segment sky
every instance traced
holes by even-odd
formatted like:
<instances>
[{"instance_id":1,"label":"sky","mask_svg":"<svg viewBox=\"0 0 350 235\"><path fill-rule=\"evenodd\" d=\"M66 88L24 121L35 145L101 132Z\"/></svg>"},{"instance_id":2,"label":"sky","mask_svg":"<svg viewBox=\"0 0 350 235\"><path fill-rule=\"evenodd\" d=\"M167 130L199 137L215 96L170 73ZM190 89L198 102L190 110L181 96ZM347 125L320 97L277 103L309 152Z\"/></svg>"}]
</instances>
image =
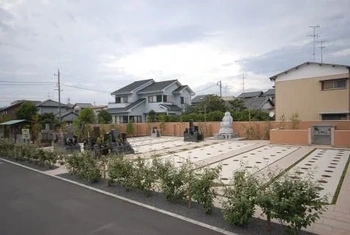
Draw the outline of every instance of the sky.
<instances>
[{"instance_id":1,"label":"sky","mask_svg":"<svg viewBox=\"0 0 350 235\"><path fill-rule=\"evenodd\" d=\"M222 82L222 96L237 96L243 91L269 90L273 85L269 77L307 61L321 62L320 41L324 41L323 62L350 65L350 13L350 0L329 1L325 0L267 0L263 1L249 0L122 0L0 0L0 107L8 105L15 100L24 99L44 101L48 98L58 101L57 70L60 69L61 91L61 102L66 103L88 102L97 105L105 105L114 100L110 93L134 81L151 78L157 81L176 79L183 85L189 85L196 95L207 94L219 94L220 90L217 82ZM316 30L315 61L313 55L313 30L310 26L320 25Z\"/></svg>"}]
</instances>

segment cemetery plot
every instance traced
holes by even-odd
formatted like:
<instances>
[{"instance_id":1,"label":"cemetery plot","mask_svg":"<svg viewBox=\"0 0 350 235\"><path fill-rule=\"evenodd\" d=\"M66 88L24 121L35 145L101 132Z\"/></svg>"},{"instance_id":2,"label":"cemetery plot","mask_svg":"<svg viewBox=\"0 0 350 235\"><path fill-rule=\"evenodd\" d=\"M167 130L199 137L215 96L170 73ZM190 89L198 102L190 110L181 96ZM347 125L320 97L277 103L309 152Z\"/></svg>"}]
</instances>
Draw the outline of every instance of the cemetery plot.
<instances>
[{"instance_id":1,"label":"cemetery plot","mask_svg":"<svg viewBox=\"0 0 350 235\"><path fill-rule=\"evenodd\" d=\"M194 149L184 151L166 155L161 157L164 160L169 160L174 163L175 166L177 167L183 164L187 159L194 163L200 161L216 156L223 154L226 154L233 151L244 147L251 146L255 143L242 142L232 141L223 141L216 144L208 145L210 146L205 146Z\"/></svg>"},{"instance_id":2,"label":"cemetery plot","mask_svg":"<svg viewBox=\"0 0 350 235\"><path fill-rule=\"evenodd\" d=\"M180 138L178 137L142 137L139 137L135 138L129 138L128 140L130 144L134 147L155 144L177 140Z\"/></svg>"},{"instance_id":3,"label":"cemetery plot","mask_svg":"<svg viewBox=\"0 0 350 235\"><path fill-rule=\"evenodd\" d=\"M169 149L174 147L185 146L191 145L191 143L187 143L182 140L182 138L176 140L164 142L156 143L149 145L139 145L134 147L135 151L135 153L145 153L153 151Z\"/></svg>"},{"instance_id":4,"label":"cemetery plot","mask_svg":"<svg viewBox=\"0 0 350 235\"><path fill-rule=\"evenodd\" d=\"M337 188L350 154L350 150L326 149L317 149L309 155L295 166L289 170L294 178L298 177L300 178L307 177L308 174L312 174L314 179L319 183L320 192L321 196L327 195L329 204L331 203Z\"/></svg>"},{"instance_id":5,"label":"cemetery plot","mask_svg":"<svg viewBox=\"0 0 350 235\"><path fill-rule=\"evenodd\" d=\"M222 168L220 179L224 184L228 184L232 178L235 171L245 168L249 173L254 173L262 169L284 157L290 154L298 149L298 147L284 146L277 146L267 145L257 149L241 154L234 156L233 157L219 162L211 165L208 167L216 167L221 164Z\"/></svg>"}]
</instances>

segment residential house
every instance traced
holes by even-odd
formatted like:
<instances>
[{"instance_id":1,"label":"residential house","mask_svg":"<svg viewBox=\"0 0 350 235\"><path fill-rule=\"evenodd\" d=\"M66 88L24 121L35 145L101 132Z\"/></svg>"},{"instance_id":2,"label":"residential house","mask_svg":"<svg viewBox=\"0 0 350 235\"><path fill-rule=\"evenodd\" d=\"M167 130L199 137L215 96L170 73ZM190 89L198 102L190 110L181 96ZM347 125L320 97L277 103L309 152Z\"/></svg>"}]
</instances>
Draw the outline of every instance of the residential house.
<instances>
[{"instance_id":1,"label":"residential house","mask_svg":"<svg viewBox=\"0 0 350 235\"><path fill-rule=\"evenodd\" d=\"M344 65L310 62L306 62L270 77L270 80L275 82L276 102L276 117L277 119L284 115L288 120L294 113L298 114L300 119L304 121L319 120L350 120L350 89L349 81L350 65Z\"/></svg>"},{"instance_id":2,"label":"residential house","mask_svg":"<svg viewBox=\"0 0 350 235\"><path fill-rule=\"evenodd\" d=\"M59 110L59 103L50 99L49 99L47 100L46 100L37 104L36 106L38 109L38 114L50 113L57 114ZM60 106L61 110L61 114L64 113L65 113L71 110L69 106L65 104L61 103Z\"/></svg>"},{"instance_id":3,"label":"residential house","mask_svg":"<svg viewBox=\"0 0 350 235\"><path fill-rule=\"evenodd\" d=\"M275 107L274 103L270 97L266 97L262 96L260 97L256 97L244 99L243 100L244 105L247 109L252 110L258 110L266 112L269 112L274 111L274 107Z\"/></svg>"},{"instance_id":4,"label":"residential house","mask_svg":"<svg viewBox=\"0 0 350 235\"><path fill-rule=\"evenodd\" d=\"M90 103L75 103L72 108L73 108L73 110L77 113L78 113L83 109L87 108L91 108L91 110L94 106Z\"/></svg>"},{"instance_id":5,"label":"residential house","mask_svg":"<svg viewBox=\"0 0 350 235\"><path fill-rule=\"evenodd\" d=\"M251 92L245 92L240 94L237 98L242 99L246 99L255 98L259 97L263 95L263 91L255 91Z\"/></svg>"},{"instance_id":6,"label":"residential house","mask_svg":"<svg viewBox=\"0 0 350 235\"><path fill-rule=\"evenodd\" d=\"M270 89L268 90L262 94L263 97L267 97L271 98L272 101L275 102L275 89Z\"/></svg>"},{"instance_id":7,"label":"residential house","mask_svg":"<svg viewBox=\"0 0 350 235\"><path fill-rule=\"evenodd\" d=\"M198 95L194 97L191 101L191 105L194 106L195 106L199 103L203 101L206 97L213 95L214 94L207 94L203 95Z\"/></svg>"},{"instance_id":8,"label":"residential house","mask_svg":"<svg viewBox=\"0 0 350 235\"><path fill-rule=\"evenodd\" d=\"M40 101L22 100L17 100L13 102L8 106L3 108L2 109L0 112L0 118L2 118L6 117L7 120L16 119L16 113L19 109L21 105L22 104L29 101L35 104L40 103Z\"/></svg>"},{"instance_id":9,"label":"residential house","mask_svg":"<svg viewBox=\"0 0 350 235\"><path fill-rule=\"evenodd\" d=\"M261 91L245 92L240 94L237 98L242 100L246 108L252 110L258 110L266 112L269 112L274 111L274 102L273 97L274 97L272 89L269 90L265 92Z\"/></svg>"},{"instance_id":10,"label":"residential house","mask_svg":"<svg viewBox=\"0 0 350 235\"><path fill-rule=\"evenodd\" d=\"M152 110L157 113L163 113L169 115L178 115L182 113L187 103L189 106L191 103L191 97L195 94L187 85L183 85L177 80L170 80L157 82L152 79L136 81L111 93L111 95L115 97L115 102L108 104L108 111L112 116L114 123L128 123L129 121L138 122L146 122L148 113Z\"/></svg>"}]
</instances>

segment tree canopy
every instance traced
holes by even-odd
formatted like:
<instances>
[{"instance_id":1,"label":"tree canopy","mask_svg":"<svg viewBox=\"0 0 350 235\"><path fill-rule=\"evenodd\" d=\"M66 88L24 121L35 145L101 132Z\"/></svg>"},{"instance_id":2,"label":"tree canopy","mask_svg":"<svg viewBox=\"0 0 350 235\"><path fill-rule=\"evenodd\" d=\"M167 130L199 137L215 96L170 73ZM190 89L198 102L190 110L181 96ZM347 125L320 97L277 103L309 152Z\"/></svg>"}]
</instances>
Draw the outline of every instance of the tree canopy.
<instances>
[{"instance_id":1,"label":"tree canopy","mask_svg":"<svg viewBox=\"0 0 350 235\"><path fill-rule=\"evenodd\" d=\"M225 112L226 111L226 107L225 102L222 98L216 95L208 95L200 102L195 106L195 109L197 113L207 113L217 111Z\"/></svg>"},{"instance_id":2,"label":"tree canopy","mask_svg":"<svg viewBox=\"0 0 350 235\"><path fill-rule=\"evenodd\" d=\"M16 113L17 120L18 119L20 119L33 120L33 116L36 115L38 110L36 106L33 102L27 101L23 103L22 103Z\"/></svg>"},{"instance_id":3,"label":"tree canopy","mask_svg":"<svg viewBox=\"0 0 350 235\"><path fill-rule=\"evenodd\" d=\"M98 113L97 117L98 119L98 123L101 124L108 124L112 122L112 118L111 114L107 111L106 110L102 110Z\"/></svg>"}]
</instances>

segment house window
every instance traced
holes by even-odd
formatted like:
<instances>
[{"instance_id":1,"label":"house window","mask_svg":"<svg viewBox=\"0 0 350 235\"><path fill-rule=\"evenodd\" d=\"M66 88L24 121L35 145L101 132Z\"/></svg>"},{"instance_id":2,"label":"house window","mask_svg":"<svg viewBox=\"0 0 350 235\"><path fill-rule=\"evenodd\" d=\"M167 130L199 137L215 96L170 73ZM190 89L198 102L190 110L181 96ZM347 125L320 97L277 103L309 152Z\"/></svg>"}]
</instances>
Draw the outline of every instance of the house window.
<instances>
[{"instance_id":1,"label":"house window","mask_svg":"<svg viewBox=\"0 0 350 235\"><path fill-rule=\"evenodd\" d=\"M151 103L158 103L162 102L162 95L159 95L155 96L149 96L148 98L148 102Z\"/></svg>"},{"instance_id":2,"label":"house window","mask_svg":"<svg viewBox=\"0 0 350 235\"><path fill-rule=\"evenodd\" d=\"M163 95L163 102L167 102L167 96L165 95Z\"/></svg>"},{"instance_id":3,"label":"house window","mask_svg":"<svg viewBox=\"0 0 350 235\"><path fill-rule=\"evenodd\" d=\"M347 120L347 114L322 114L322 120Z\"/></svg>"},{"instance_id":4,"label":"house window","mask_svg":"<svg viewBox=\"0 0 350 235\"><path fill-rule=\"evenodd\" d=\"M117 97L116 95L115 99L115 103L128 103L128 97L126 96L119 97L121 96Z\"/></svg>"},{"instance_id":5,"label":"house window","mask_svg":"<svg viewBox=\"0 0 350 235\"><path fill-rule=\"evenodd\" d=\"M185 103L184 99L185 101L184 97L181 97L181 104L184 104Z\"/></svg>"},{"instance_id":6,"label":"house window","mask_svg":"<svg viewBox=\"0 0 350 235\"><path fill-rule=\"evenodd\" d=\"M330 80L322 81L322 90L326 90L339 89L346 89L346 79L338 79L334 80Z\"/></svg>"},{"instance_id":7,"label":"house window","mask_svg":"<svg viewBox=\"0 0 350 235\"><path fill-rule=\"evenodd\" d=\"M129 97L126 96L122 97L123 103L128 103L128 98Z\"/></svg>"}]
</instances>

